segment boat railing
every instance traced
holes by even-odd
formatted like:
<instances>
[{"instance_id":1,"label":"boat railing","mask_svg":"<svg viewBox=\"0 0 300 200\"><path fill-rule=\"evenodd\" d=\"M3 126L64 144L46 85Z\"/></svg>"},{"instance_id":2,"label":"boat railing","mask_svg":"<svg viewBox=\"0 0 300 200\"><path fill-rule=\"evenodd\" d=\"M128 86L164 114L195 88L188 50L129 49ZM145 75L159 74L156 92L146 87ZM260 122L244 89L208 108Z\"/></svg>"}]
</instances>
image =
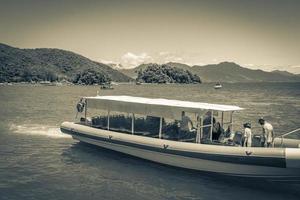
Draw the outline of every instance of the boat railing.
<instances>
[{"instance_id":1,"label":"boat railing","mask_svg":"<svg viewBox=\"0 0 300 200\"><path fill-rule=\"evenodd\" d=\"M283 138L293 133L300 131L300 128L296 128L298 129L295 129L286 133L285 133L281 135L276 137L278 137Z\"/></svg>"},{"instance_id":2,"label":"boat railing","mask_svg":"<svg viewBox=\"0 0 300 200\"><path fill-rule=\"evenodd\" d=\"M284 141L283 141L285 137L293 133L295 133L299 131L300 131L300 128L296 128L298 129L295 129L286 133L283 134L275 137L276 138L280 138L281 140L280 146L283 147Z\"/></svg>"}]
</instances>

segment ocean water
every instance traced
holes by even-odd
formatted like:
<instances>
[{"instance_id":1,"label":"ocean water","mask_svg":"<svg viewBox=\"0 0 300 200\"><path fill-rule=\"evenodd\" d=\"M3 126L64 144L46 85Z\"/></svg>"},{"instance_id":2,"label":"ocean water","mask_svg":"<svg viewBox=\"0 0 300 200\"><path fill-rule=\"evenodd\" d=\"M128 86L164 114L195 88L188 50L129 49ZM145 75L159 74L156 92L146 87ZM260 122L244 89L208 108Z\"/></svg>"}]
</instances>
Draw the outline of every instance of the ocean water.
<instances>
[{"instance_id":1,"label":"ocean water","mask_svg":"<svg viewBox=\"0 0 300 200\"><path fill-rule=\"evenodd\" d=\"M114 90L101 90L95 86L63 86L59 87L22 85L0 86L0 199L11 199L15 200L24 199L128 199L132 200L149 199L262 199L299 199L300 193L300 184L282 184L251 180L231 178L174 168L135 158L75 141L71 137L60 132L59 126L62 121L73 121L75 117L75 106L80 96L96 95L98 89L101 95L129 95L151 97L156 97L237 105L246 109L235 114L235 127L239 128L242 123L248 121L254 126L258 126L257 121L258 117L262 116L274 126L276 134L281 134L300 127L300 83L253 83L251 84L224 84L224 88L220 90L214 90L212 84L190 85L116 85ZM293 138L300 138L300 133L289 136Z\"/></svg>"}]
</instances>

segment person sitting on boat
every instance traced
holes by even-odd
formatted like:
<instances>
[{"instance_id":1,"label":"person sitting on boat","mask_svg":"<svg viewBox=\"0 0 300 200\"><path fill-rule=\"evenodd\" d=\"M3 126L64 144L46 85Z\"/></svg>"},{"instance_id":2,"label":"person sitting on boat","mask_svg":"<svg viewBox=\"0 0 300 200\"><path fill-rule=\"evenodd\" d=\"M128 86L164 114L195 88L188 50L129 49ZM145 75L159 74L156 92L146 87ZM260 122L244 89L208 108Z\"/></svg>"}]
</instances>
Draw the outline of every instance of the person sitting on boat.
<instances>
[{"instance_id":1,"label":"person sitting on boat","mask_svg":"<svg viewBox=\"0 0 300 200\"><path fill-rule=\"evenodd\" d=\"M211 115L211 111L208 111L206 114L206 116L203 121L203 126L207 126L208 127L204 127L203 130L203 136L204 137L201 139L205 141L210 139L210 133L211 127L208 125L211 125L211 120L212 122ZM213 121L215 121L215 119L213 116Z\"/></svg>"},{"instance_id":2,"label":"person sitting on boat","mask_svg":"<svg viewBox=\"0 0 300 200\"><path fill-rule=\"evenodd\" d=\"M258 121L261 126L262 126L262 129L263 133L262 131L261 142L261 146L264 147L270 147L272 146L274 134L273 127L270 123L266 122L263 118L260 118Z\"/></svg>"},{"instance_id":3,"label":"person sitting on boat","mask_svg":"<svg viewBox=\"0 0 300 200\"><path fill-rule=\"evenodd\" d=\"M252 137L251 124L249 123L245 123L244 125L243 123L244 129L244 139L243 146L247 147L251 147L252 143Z\"/></svg>"},{"instance_id":4,"label":"person sitting on boat","mask_svg":"<svg viewBox=\"0 0 300 200\"><path fill-rule=\"evenodd\" d=\"M193 126L193 122L192 121L189 117L185 115L185 111L182 111L180 124L179 139L185 138L186 137L192 133L196 132L196 130Z\"/></svg>"},{"instance_id":5,"label":"person sitting on boat","mask_svg":"<svg viewBox=\"0 0 300 200\"><path fill-rule=\"evenodd\" d=\"M224 130L220 123L216 121L215 117L214 116L212 120L211 117L211 111L208 111L206 114L206 116L203 121L203 125L209 127L204 127L203 130L203 140L208 140L210 139L210 135L211 127L207 125L211 125L211 120L213 121L212 138L212 140L216 140L215 141L219 140L220 135L224 133Z\"/></svg>"}]
</instances>

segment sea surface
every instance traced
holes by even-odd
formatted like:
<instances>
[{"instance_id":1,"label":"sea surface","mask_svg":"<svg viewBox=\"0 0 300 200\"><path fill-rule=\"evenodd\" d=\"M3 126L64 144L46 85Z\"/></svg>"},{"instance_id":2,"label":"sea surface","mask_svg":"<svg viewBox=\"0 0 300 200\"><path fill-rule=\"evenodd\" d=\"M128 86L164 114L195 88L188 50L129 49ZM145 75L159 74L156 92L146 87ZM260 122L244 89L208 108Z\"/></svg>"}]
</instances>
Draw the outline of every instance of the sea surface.
<instances>
[{"instance_id":1,"label":"sea surface","mask_svg":"<svg viewBox=\"0 0 300 200\"><path fill-rule=\"evenodd\" d=\"M252 83L250 84L224 84L222 89L218 90L213 89L213 84L189 85L116 85L114 90L100 90L98 86L42 86L24 85L0 86L0 199L24 200L31 199L73 199L115 199L136 200L147 199L151 200L162 199L220 199L224 200L229 199L300 199L300 184L282 184L224 177L175 168L162 165L81 143L60 132L59 127L63 121L74 121L76 113L75 106L81 96L95 96L98 89L101 95L129 95L149 97L155 97L236 105L246 109L241 112L236 113L234 122L237 129L245 122L251 122L254 127L258 127L257 119L262 116L274 126L276 135L281 134L300 127L300 83ZM293 138L300 138L300 133L289 136ZM259 132L259 128L254 129Z\"/></svg>"}]
</instances>

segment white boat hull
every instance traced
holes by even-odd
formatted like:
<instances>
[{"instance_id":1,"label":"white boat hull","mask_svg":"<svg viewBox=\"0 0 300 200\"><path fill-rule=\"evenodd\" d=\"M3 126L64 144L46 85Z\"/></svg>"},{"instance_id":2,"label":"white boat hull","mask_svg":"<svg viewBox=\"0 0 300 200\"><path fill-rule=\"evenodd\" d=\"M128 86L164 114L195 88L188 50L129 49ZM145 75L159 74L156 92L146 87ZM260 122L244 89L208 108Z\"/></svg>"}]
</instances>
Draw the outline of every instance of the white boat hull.
<instances>
[{"instance_id":1,"label":"white boat hull","mask_svg":"<svg viewBox=\"0 0 300 200\"><path fill-rule=\"evenodd\" d=\"M293 168L288 168L286 153L285 149L274 148L272 152L272 148L258 148L230 147L200 144L180 142L159 139L120 133L90 127L73 123L66 122L61 125L62 131L72 135L74 139L91 144L144 159L172 166L207 172L219 173L232 176L253 177L257 177L277 181L300 181L300 162L300 149L295 149L299 151L293 151ZM267 162L274 162L275 166L270 166ZM258 164L254 164L256 156ZM227 158L232 160L234 162L228 162ZM264 163L264 158L269 161ZM255 156L252 160L251 156ZM244 164L248 162L250 164Z\"/></svg>"}]
</instances>

